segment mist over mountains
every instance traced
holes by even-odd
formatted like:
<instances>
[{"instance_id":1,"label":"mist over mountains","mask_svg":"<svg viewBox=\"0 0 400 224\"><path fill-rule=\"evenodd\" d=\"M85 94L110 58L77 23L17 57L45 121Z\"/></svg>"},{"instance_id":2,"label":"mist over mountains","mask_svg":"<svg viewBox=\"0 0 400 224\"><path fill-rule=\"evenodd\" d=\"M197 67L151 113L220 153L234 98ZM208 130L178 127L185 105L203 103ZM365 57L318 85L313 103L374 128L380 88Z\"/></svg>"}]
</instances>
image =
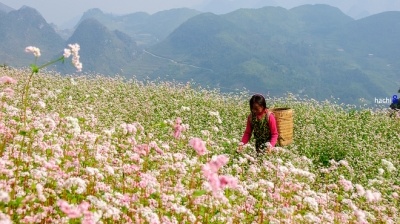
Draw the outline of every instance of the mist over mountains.
<instances>
[{"instance_id":1,"label":"mist over mountains","mask_svg":"<svg viewBox=\"0 0 400 224\"><path fill-rule=\"evenodd\" d=\"M356 20L345 14L337 8L326 5L303 5L289 10L281 7L266 7L255 9L240 9L224 14L203 13L195 10L185 8L168 10L150 15L146 13L134 13L121 16L105 13L98 9L87 10L72 30L62 30L53 24L48 24L36 9L25 7L15 11L0 4L0 63L15 67L26 66L33 62L33 56L23 52L26 46L33 45L42 49L42 56L38 59L44 63L61 55L63 49L70 43L79 43L81 47L81 59L85 72L112 76L118 74L128 78L172 80L183 82L191 81L203 86L216 87L228 92L246 89L251 92L258 92L275 96L290 92L322 100L332 97L340 98L339 102L360 104L359 98L364 98L364 103L373 104L374 98L382 98L389 97L396 92L400 84L399 76L400 58L400 12L385 12ZM74 72L73 68L67 64L60 64L51 68L65 74L70 74Z\"/></svg>"}]
</instances>

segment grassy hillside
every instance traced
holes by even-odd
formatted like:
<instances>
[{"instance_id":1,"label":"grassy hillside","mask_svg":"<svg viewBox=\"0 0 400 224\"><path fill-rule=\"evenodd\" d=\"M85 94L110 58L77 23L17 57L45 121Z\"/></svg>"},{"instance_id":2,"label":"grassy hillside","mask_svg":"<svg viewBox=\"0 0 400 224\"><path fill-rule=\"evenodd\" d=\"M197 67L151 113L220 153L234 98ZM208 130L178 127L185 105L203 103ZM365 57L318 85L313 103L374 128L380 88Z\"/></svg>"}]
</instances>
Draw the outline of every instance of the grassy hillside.
<instances>
[{"instance_id":1,"label":"grassy hillside","mask_svg":"<svg viewBox=\"0 0 400 224\"><path fill-rule=\"evenodd\" d=\"M294 144L287 147L276 147L273 152L262 157L254 157L252 141L241 155L235 151L245 127L249 94L223 94L216 90L201 89L190 83L184 84L168 82L143 82L87 74L67 77L48 71L40 71L26 87L30 71L4 68L0 70L0 90L2 97L0 116L0 219L16 222L79 223L100 220L104 223L126 223L138 221L142 223L263 223L277 222L298 223L353 223L357 222L386 223L399 223L400 165L400 119L388 117L384 111L355 110L350 106L344 108L331 102L319 103L313 100L297 98L290 94L285 98L268 99L268 107L290 106L295 112L295 127ZM174 136L174 123L177 118L182 118L181 135ZM195 150L200 146L208 152L204 155L198 155ZM5 83L10 77L17 83ZM193 148L190 143L197 140L198 145ZM28 97L21 99L24 91Z\"/></svg>"},{"instance_id":2,"label":"grassy hillside","mask_svg":"<svg viewBox=\"0 0 400 224\"><path fill-rule=\"evenodd\" d=\"M325 5L304 5L290 10L279 7L266 7L258 9L242 9L221 15L205 13L192 17L172 32L167 38L146 50L156 55L170 59L164 61L164 65L154 65L152 72L145 72L142 76L162 75L167 67L174 67L175 71L171 78L186 76L186 80L192 79L203 84L211 84L229 89L245 88L255 92L267 91L279 97L288 92L303 94L321 101L334 96L344 103L361 104L360 99L364 98L370 106L374 106L374 98L384 98L391 95L398 85L398 63L399 59L397 49L399 28L396 22L400 17L399 12L388 12L357 20L352 19L336 8ZM137 58L127 70L131 71L147 65L147 61ZM192 66L174 66L174 62Z\"/></svg>"}]
</instances>

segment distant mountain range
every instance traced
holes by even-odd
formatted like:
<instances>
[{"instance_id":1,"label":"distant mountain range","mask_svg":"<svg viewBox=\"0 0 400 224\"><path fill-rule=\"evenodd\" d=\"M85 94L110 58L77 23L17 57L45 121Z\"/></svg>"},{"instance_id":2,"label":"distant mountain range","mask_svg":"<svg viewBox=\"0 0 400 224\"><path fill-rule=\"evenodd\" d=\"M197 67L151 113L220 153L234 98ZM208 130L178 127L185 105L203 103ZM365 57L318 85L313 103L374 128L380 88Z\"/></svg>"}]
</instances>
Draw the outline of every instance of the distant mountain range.
<instances>
[{"instance_id":1,"label":"distant mountain range","mask_svg":"<svg viewBox=\"0 0 400 224\"><path fill-rule=\"evenodd\" d=\"M33 61L33 56L25 53L24 48L30 44L42 49L42 56L39 60L45 62L60 56L64 47L69 43L79 43L81 47L81 59L85 72L99 73L112 76L116 74L143 79L175 80L182 82L193 81L201 86L218 87L223 91L239 91L246 89L251 92L258 92L273 95L281 95L287 92L304 95L320 100L332 97L340 98L339 102L358 104L361 97L368 103L374 103L374 98L390 97L399 88L400 47L400 12L387 12L374 15L363 19L355 20L341 12L338 8L325 5L303 5L289 10L279 7L265 7L257 9L242 9L221 15L200 12L189 9L173 9L150 15L143 13L137 13L121 16L106 14L97 9L87 11L73 30L67 31L60 30L53 25L49 25L35 9L27 7L15 10L0 4L0 63L15 67L26 66ZM60 64L52 68L64 73L75 72L71 66Z\"/></svg>"}]
</instances>

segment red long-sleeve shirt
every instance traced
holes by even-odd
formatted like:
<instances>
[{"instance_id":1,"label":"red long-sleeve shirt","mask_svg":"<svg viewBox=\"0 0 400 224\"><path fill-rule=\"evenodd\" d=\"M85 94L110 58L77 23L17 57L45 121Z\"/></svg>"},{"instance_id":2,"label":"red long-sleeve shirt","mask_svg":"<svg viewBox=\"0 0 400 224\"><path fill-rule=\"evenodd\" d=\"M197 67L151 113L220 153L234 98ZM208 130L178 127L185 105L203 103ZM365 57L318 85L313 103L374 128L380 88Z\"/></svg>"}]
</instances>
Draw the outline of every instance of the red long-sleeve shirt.
<instances>
[{"instance_id":1,"label":"red long-sleeve shirt","mask_svg":"<svg viewBox=\"0 0 400 224\"><path fill-rule=\"evenodd\" d=\"M270 143L273 147L276 145L278 137L278 133L277 129L276 120L273 114L271 113L269 117L269 127L271 136ZM247 144L251 138L252 132L253 132L251 122L251 114L250 114L247 119L246 129L245 130L241 141L243 144ZM266 108L261 114L257 115L257 119L263 119L264 115L266 116L268 112L268 111Z\"/></svg>"}]
</instances>

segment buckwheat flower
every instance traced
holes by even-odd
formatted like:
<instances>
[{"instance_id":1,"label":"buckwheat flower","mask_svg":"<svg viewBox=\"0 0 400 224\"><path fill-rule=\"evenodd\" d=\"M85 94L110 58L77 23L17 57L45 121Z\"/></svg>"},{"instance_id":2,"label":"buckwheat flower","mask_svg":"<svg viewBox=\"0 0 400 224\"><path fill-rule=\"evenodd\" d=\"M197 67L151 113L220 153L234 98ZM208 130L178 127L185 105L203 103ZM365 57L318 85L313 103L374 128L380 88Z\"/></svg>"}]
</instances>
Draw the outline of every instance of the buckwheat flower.
<instances>
[{"instance_id":1,"label":"buckwheat flower","mask_svg":"<svg viewBox=\"0 0 400 224\"><path fill-rule=\"evenodd\" d=\"M274 183L269 181L268 182L267 180L266 185L269 189L273 189L274 187Z\"/></svg>"},{"instance_id":2,"label":"buckwheat flower","mask_svg":"<svg viewBox=\"0 0 400 224\"><path fill-rule=\"evenodd\" d=\"M228 163L229 159L226 155L219 155L217 156L213 156L211 160L205 165L203 166L208 166L210 172L214 173L218 172L220 168ZM205 174L207 174L206 172Z\"/></svg>"},{"instance_id":3,"label":"buckwheat flower","mask_svg":"<svg viewBox=\"0 0 400 224\"><path fill-rule=\"evenodd\" d=\"M79 125L79 120L76 118L68 116L68 117L64 118L67 120L67 127L69 128L68 133L74 134L76 136L80 134L81 133L81 129Z\"/></svg>"},{"instance_id":4,"label":"buckwheat flower","mask_svg":"<svg viewBox=\"0 0 400 224\"><path fill-rule=\"evenodd\" d=\"M201 134L205 136L209 136L210 134L211 133L207 130L201 130Z\"/></svg>"},{"instance_id":5,"label":"buckwheat flower","mask_svg":"<svg viewBox=\"0 0 400 224\"><path fill-rule=\"evenodd\" d=\"M182 106L181 109L183 111L190 111L190 107L188 107Z\"/></svg>"},{"instance_id":6,"label":"buckwheat flower","mask_svg":"<svg viewBox=\"0 0 400 224\"><path fill-rule=\"evenodd\" d=\"M6 87L8 88L3 89L3 93L2 91L1 95L6 97L10 97L10 98L14 96L14 90L10 88Z\"/></svg>"},{"instance_id":7,"label":"buckwheat flower","mask_svg":"<svg viewBox=\"0 0 400 224\"><path fill-rule=\"evenodd\" d=\"M18 82L13 78L8 76L7 76L4 76L0 77L0 84L14 84Z\"/></svg>"},{"instance_id":8,"label":"buckwheat flower","mask_svg":"<svg viewBox=\"0 0 400 224\"><path fill-rule=\"evenodd\" d=\"M110 165L105 165L104 168L106 172L110 175L114 175L114 171L113 167L109 166Z\"/></svg>"},{"instance_id":9,"label":"buckwheat flower","mask_svg":"<svg viewBox=\"0 0 400 224\"><path fill-rule=\"evenodd\" d=\"M219 130L219 128L215 126L212 127L212 128L214 132L218 132Z\"/></svg>"},{"instance_id":10,"label":"buckwheat flower","mask_svg":"<svg viewBox=\"0 0 400 224\"><path fill-rule=\"evenodd\" d=\"M384 165L388 172L391 172L396 171L396 168L390 161L383 159L381 161L383 165Z\"/></svg>"},{"instance_id":11,"label":"buckwheat flower","mask_svg":"<svg viewBox=\"0 0 400 224\"><path fill-rule=\"evenodd\" d=\"M231 176L228 176L223 175L219 176L219 183L221 184L219 184L221 188L229 187L232 188L236 188L238 184L238 180L235 178Z\"/></svg>"},{"instance_id":12,"label":"buckwheat flower","mask_svg":"<svg viewBox=\"0 0 400 224\"><path fill-rule=\"evenodd\" d=\"M158 147L157 143L154 141L153 141L149 143L149 147L154 149L158 154L163 155L164 153L162 149Z\"/></svg>"},{"instance_id":13,"label":"buckwheat flower","mask_svg":"<svg viewBox=\"0 0 400 224\"><path fill-rule=\"evenodd\" d=\"M279 172L283 174L288 174L289 173L289 169L285 166L279 166L278 169Z\"/></svg>"},{"instance_id":14,"label":"buckwheat flower","mask_svg":"<svg viewBox=\"0 0 400 224\"><path fill-rule=\"evenodd\" d=\"M46 106L46 105L43 101L39 100L41 101L38 101L38 105L42 108L45 108Z\"/></svg>"},{"instance_id":15,"label":"buckwheat flower","mask_svg":"<svg viewBox=\"0 0 400 224\"><path fill-rule=\"evenodd\" d=\"M359 196L363 196L365 193L364 187L363 186L359 184L355 184L355 187L357 191L357 193Z\"/></svg>"},{"instance_id":16,"label":"buckwheat flower","mask_svg":"<svg viewBox=\"0 0 400 224\"><path fill-rule=\"evenodd\" d=\"M72 177L68 179L67 179L65 183L64 184L64 188L69 189L67 190L72 190L72 187L76 187L75 193L81 194L85 192L86 190L86 182L82 179L78 177Z\"/></svg>"},{"instance_id":17,"label":"buckwheat flower","mask_svg":"<svg viewBox=\"0 0 400 224\"><path fill-rule=\"evenodd\" d=\"M305 197L304 200L305 204L312 210L315 212L318 212L318 202L314 199L316 198L310 197Z\"/></svg>"},{"instance_id":18,"label":"buckwheat flower","mask_svg":"<svg viewBox=\"0 0 400 224\"><path fill-rule=\"evenodd\" d=\"M168 151L170 148L171 147L167 144L169 143L162 143L161 147Z\"/></svg>"},{"instance_id":19,"label":"buckwheat flower","mask_svg":"<svg viewBox=\"0 0 400 224\"><path fill-rule=\"evenodd\" d=\"M370 190L366 190L365 195L366 200L369 202L376 202L380 201L381 197L381 196L380 192L373 192Z\"/></svg>"},{"instance_id":20,"label":"buckwheat flower","mask_svg":"<svg viewBox=\"0 0 400 224\"><path fill-rule=\"evenodd\" d=\"M249 161L251 162L255 162L256 161L255 158L249 155L244 153L243 156L245 158Z\"/></svg>"},{"instance_id":21,"label":"buckwheat flower","mask_svg":"<svg viewBox=\"0 0 400 224\"><path fill-rule=\"evenodd\" d=\"M173 133L174 138L179 139L181 135L181 132L186 130L184 125L182 125L182 121L180 117L176 118L174 126L174 135Z\"/></svg>"},{"instance_id":22,"label":"buckwheat flower","mask_svg":"<svg viewBox=\"0 0 400 224\"><path fill-rule=\"evenodd\" d=\"M3 224L12 224L13 222L10 217L9 215L5 214L0 211L0 223Z\"/></svg>"},{"instance_id":23,"label":"buckwheat flower","mask_svg":"<svg viewBox=\"0 0 400 224\"><path fill-rule=\"evenodd\" d=\"M36 183L36 189L38 196L39 201L44 202L46 201L46 198L43 193L43 189L44 189L42 185L38 183L37 185Z\"/></svg>"},{"instance_id":24,"label":"buckwheat flower","mask_svg":"<svg viewBox=\"0 0 400 224\"><path fill-rule=\"evenodd\" d=\"M77 44L70 44L68 45L70 49L64 49L64 54L62 55L66 58L70 57L72 54L72 64L76 67L78 72L82 71L82 63L78 60L80 59L79 52L80 48L79 44L75 43Z\"/></svg>"},{"instance_id":25,"label":"buckwheat flower","mask_svg":"<svg viewBox=\"0 0 400 224\"><path fill-rule=\"evenodd\" d=\"M349 191L353 190L353 185L351 181L347 180L342 177L341 178L339 181L339 184L343 187L344 191Z\"/></svg>"},{"instance_id":26,"label":"buckwheat flower","mask_svg":"<svg viewBox=\"0 0 400 224\"><path fill-rule=\"evenodd\" d=\"M80 211L77 207L74 207L68 204L69 203L63 200L59 200L57 203L57 204L62 212L66 214L69 218L78 218L82 216L81 212Z\"/></svg>"},{"instance_id":27,"label":"buckwheat flower","mask_svg":"<svg viewBox=\"0 0 400 224\"><path fill-rule=\"evenodd\" d=\"M0 190L0 202L7 203L10 201L10 198L8 193L4 191Z\"/></svg>"},{"instance_id":28,"label":"buckwheat flower","mask_svg":"<svg viewBox=\"0 0 400 224\"><path fill-rule=\"evenodd\" d=\"M71 50L69 49L64 49L64 54L62 55L66 58L69 58L71 55Z\"/></svg>"},{"instance_id":29,"label":"buckwheat flower","mask_svg":"<svg viewBox=\"0 0 400 224\"><path fill-rule=\"evenodd\" d=\"M189 141L189 145L194 148L198 155L202 156L203 155L207 154L208 152L206 148L205 142L199 138L193 138Z\"/></svg>"},{"instance_id":30,"label":"buckwheat flower","mask_svg":"<svg viewBox=\"0 0 400 224\"><path fill-rule=\"evenodd\" d=\"M33 53L35 57L39 57L41 56L40 49L36 47L32 46L29 46L25 48L25 52L29 53Z\"/></svg>"},{"instance_id":31,"label":"buckwheat flower","mask_svg":"<svg viewBox=\"0 0 400 224\"><path fill-rule=\"evenodd\" d=\"M357 218L358 223L367 223L366 219L366 215L365 214L362 210L358 209L354 211L354 214Z\"/></svg>"},{"instance_id":32,"label":"buckwheat flower","mask_svg":"<svg viewBox=\"0 0 400 224\"><path fill-rule=\"evenodd\" d=\"M303 216L304 221L306 221L306 223L321 223L320 217L319 219L316 215L315 215L312 213L307 213L307 214Z\"/></svg>"},{"instance_id":33,"label":"buckwheat flower","mask_svg":"<svg viewBox=\"0 0 400 224\"><path fill-rule=\"evenodd\" d=\"M71 85L75 86L76 85L77 85L76 81L72 78L70 78Z\"/></svg>"}]
</instances>

